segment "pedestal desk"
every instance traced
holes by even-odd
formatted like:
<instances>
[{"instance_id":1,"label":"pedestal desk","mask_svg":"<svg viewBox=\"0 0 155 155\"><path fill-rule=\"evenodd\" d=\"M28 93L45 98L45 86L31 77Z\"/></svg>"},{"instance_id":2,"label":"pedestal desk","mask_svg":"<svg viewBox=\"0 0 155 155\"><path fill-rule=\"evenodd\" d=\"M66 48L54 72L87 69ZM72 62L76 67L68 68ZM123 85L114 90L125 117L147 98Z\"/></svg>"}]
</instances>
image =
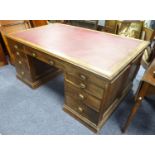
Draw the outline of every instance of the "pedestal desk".
<instances>
[{"instance_id":1,"label":"pedestal desk","mask_svg":"<svg viewBox=\"0 0 155 155\"><path fill-rule=\"evenodd\" d=\"M65 87L65 97L64 110L94 131L99 131L103 124L109 117L132 86L132 82L139 68L142 54L144 49L148 46L149 42L118 36L111 34L76 27L63 24L51 24L39 27L7 35L7 38L11 49L16 59L15 63L18 78L25 83L34 88L51 79L58 74L62 72L64 73L65 81L64 79Z\"/></svg>"}]
</instances>

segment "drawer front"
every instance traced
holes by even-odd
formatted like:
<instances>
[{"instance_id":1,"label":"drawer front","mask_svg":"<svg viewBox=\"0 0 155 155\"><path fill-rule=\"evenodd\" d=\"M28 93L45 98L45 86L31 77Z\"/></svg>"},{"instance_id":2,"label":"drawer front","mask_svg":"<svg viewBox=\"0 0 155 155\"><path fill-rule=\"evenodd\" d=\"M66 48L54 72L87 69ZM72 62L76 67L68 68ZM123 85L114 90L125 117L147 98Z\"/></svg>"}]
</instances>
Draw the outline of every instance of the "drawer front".
<instances>
[{"instance_id":1,"label":"drawer front","mask_svg":"<svg viewBox=\"0 0 155 155\"><path fill-rule=\"evenodd\" d=\"M27 57L23 52L16 50L15 55L14 53L15 57L15 62L16 70L19 77L20 75L20 78L24 79L31 80L30 74L26 74L31 72L30 71L30 70Z\"/></svg>"},{"instance_id":2,"label":"drawer front","mask_svg":"<svg viewBox=\"0 0 155 155\"><path fill-rule=\"evenodd\" d=\"M50 56L44 53L42 53L39 51L30 47L25 46L25 51L24 52L29 55L46 63L54 67L56 67L60 69L64 70L65 66L65 62L64 64L62 61L52 57L53 56Z\"/></svg>"},{"instance_id":3,"label":"drawer front","mask_svg":"<svg viewBox=\"0 0 155 155\"><path fill-rule=\"evenodd\" d=\"M8 38L9 45L11 49L11 50L14 54L16 51L24 51L24 45L22 44L9 39Z\"/></svg>"},{"instance_id":4,"label":"drawer front","mask_svg":"<svg viewBox=\"0 0 155 155\"><path fill-rule=\"evenodd\" d=\"M16 58L21 59L19 58L26 59L26 55L21 51L19 50L15 50L14 54Z\"/></svg>"},{"instance_id":5,"label":"drawer front","mask_svg":"<svg viewBox=\"0 0 155 155\"><path fill-rule=\"evenodd\" d=\"M68 82L65 81L65 91L66 95L68 95L72 97L79 102L86 105L90 108L96 111L97 112L99 112L101 103L101 100L98 99L82 91L78 88L74 87L73 85Z\"/></svg>"},{"instance_id":6,"label":"drawer front","mask_svg":"<svg viewBox=\"0 0 155 155\"><path fill-rule=\"evenodd\" d=\"M29 72L27 64L23 61L19 60L21 61L15 61L16 70L17 74L20 78L25 79L31 81L30 73L29 75L28 72ZM22 64L19 64L19 62L22 62Z\"/></svg>"},{"instance_id":7,"label":"drawer front","mask_svg":"<svg viewBox=\"0 0 155 155\"><path fill-rule=\"evenodd\" d=\"M82 90L80 91L84 91L100 99L101 99L103 98L104 88L99 87L92 83L89 83L86 79L85 81L79 78L77 78L67 73L65 75L66 80L72 83L74 84L72 85L74 85L80 89Z\"/></svg>"},{"instance_id":8,"label":"drawer front","mask_svg":"<svg viewBox=\"0 0 155 155\"><path fill-rule=\"evenodd\" d=\"M91 83L96 85L102 88L105 88L105 85L107 81L106 80L106 79L100 77L93 74L94 73L89 72L86 70L79 68L75 66L68 65L66 69L67 74L70 76L70 75L79 79L84 82Z\"/></svg>"},{"instance_id":9,"label":"drawer front","mask_svg":"<svg viewBox=\"0 0 155 155\"><path fill-rule=\"evenodd\" d=\"M20 51L16 51L14 55L15 55L15 60L16 66L25 66L26 68L24 69L29 70L28 65L26 53L25 55L24 53Z\"/></svg>"},{"instance_id":10,"label":"drawer front","mask_svg":"<svg viewBox=\"0 0 155 155\"><path fill-rule=\"evenodd\" d=\"M13 47L15 50L24 50L24 45L19 43L18 44L14 44Z\"/></svg>"},{"instance_id":11,"label":"drawer front","mask_svg":"<svg viewBox=\"0 0 155 155\"><path fill-rule=\"evenodd\" d=\"M75 99L71 96L67 94L66 93L65 100L65 104L69 107L74 111L85 118L86 118L90 121L96 125L98 124L98 121L99 113L98 113L90 108L84 104Z\"/></svg>"},{"instance_id":12,"label":"drawer front","mask_svg":"<svg viewBox=\"0 0 155 155\"><path fill-rule=\"evenodd\" d=\"M22 68L24 68L20 65L19 65L17 60L15 60L15 63L16 71L18 75L18 76L22 77L24 75L23 70Z\"/></svg>"}]
</instances>

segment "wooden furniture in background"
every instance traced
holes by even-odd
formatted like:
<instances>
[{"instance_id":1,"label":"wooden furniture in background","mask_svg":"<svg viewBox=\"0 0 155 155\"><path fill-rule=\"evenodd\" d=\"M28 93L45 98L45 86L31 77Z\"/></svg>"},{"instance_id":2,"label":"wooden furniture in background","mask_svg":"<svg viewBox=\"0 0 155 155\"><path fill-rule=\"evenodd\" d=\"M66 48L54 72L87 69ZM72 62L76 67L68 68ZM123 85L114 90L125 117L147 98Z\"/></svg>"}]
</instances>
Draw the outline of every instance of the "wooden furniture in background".
<instances>
[{"instance_id":1,"label":"wooden furniture in background","mask_svg":"<svg viewBox=\"0 0 155 155\"><path fill-rule=\"evenodd\" d=\"M98 20L64 20L63 23L66 24L72 25L75 26L87 28L97 30L98 26Z\"/></svg>"},{"instance_id":2,"label":"wooden furniture in background","mask_svg":"<svg viewBox=\"0 0 155 155\"><path fill-rule=\"evenodd\" d=\"M103 31L111 33L116 34L117 20L105 20L105 25L102 31Z\"/></svg>"},{"instance_id":3,"label":"wooden furniture in background","mask_svg":"<svg viewBox=\"0 0 155 155\"><path fill-rule=\"evenodd\" d=\"M95 30L97 30L98 26L98 22L100 21L97 20L83 20L81 21L87 24L92 24Z\"/></svg>"},{"instance_id":4,"label":"wooden furniture in background","mask_svg":"<svg viewBox=\"0 0 155 155\"><path fill-rule=\"evenodd\" d=\"M0 43L0 67L6 65L7 63L7 59L6 58L2 47Z\"/></svg>"},{"instance_id":5,"label":"wooden furniture in background","mask_svg":"<svg viewBox=\"0 0 155 155\"><path fill-rule=\"evenodd\" d=\"M30 22L32 27L36 27L46 25L48 24L48 20L30 20Z\"/></svg>"},{"instance_id":6,"label":"wooden furniture in background","mask_svg":"<svg viewBox=\"0 0 155 155\"><path fill-rule=\"evenodd\" d=\"M106 20L105 22L105 26L103 30L103 31L119 35L135 38L145 40L150 42L150 46L146 49L142 58L142 62L141 63L145 69L148 68L149 64L151 63L153 58L154 58L154 46L152 46L152 43L155 36L155 30L152 29L147 27L144 27L144 21L138 20L121 20L123 21L117 20Z\"/></svg>"},{"instance_id":7,"label":"wooden furniture in background","mask_svg":"<svg viewBox=\"0 0 155 155\"><path fill-rule=\"evenodd\" d=\"M128 92L132 86L132 82L139 68L142 54L144 49L148 46L148 42L127 38L123 38L119 36L110 34L72 26L70 26L63 24L49 24L48 26L44 26L27 31L19 32L7 36L9 44L15 57L17 76L20 80L24 82L33 88L37 87L54 76L58 74L60 70L64 72L65 80L64 79L65 87L65 99L64 110L80 121L95 132L99 131L106 120L107 120L123 98Z\"/></svg>"},{"instance_id":8,"label":"wooden furniture in background","mask_svg":"<svg viewBox=\"0 0 155 155\"><path fill-rule=\"evenodd\" d=\"M140 29L139 33L140 35L138 35L138 38L140 38L141 34L141 31L143 27L144 23L144 21L128 20L121 20L123 21L117 20L105 20L105 25L102 31L103 31L115 34L119 34L120 32L120 31L125 30L127 31L132 29L127 29L132 26L132 24L134 24L133 26L134 28L135 26L137 27L135 24L139 25L137 24L140 24ZM126 32L124 31L123 31L122 35L123 33L125 34Z\"/></svg>"},{"instance_id":9,"label":"wooden furniture in background","mask_svg":"<svg viewBox=\"0 0 155 155\"><path fill-rule=\"evenodd\" d=\"M143 34L144 32L143 36L144 34L144 38L141 39L148 41L152 41L154 38L155 34L155 30L152 29L147 27L143 27L142 32Z\"/></svg>"},{"instance_id":10,"label":"wooden furniture in background","mask_svg":"<svg viewBox=\"0 0 155 155\"><path fill-rule=\"evenodd\" d=\"M139 87L136 94L135 99L135 104L132 109L126 122L123 128L123 132L125 132L133 119L138 109L142 103L142 102L144 98L145 97L151 95L155 95L155 60L154 60L144 74L144 75L139 85Z\"/></svg>"},{"instance_id":11,"label":"wooden furniture in background","mask_svg":"<svg viewBox=\"0 0 155 155\"><path fill-rule=\"evenodd\" d=\"M142 62L141 63L144 68L145 68L146 70L152 61L154 57L155 47L155 43L154 39L155 35L155 30L151 29L152 28L143 27L143 33L142 31L143 37L143 38L141 39L146 40L150 42L150 44L146 50L145 51L142 58Z\"/></svg>"},{"instance_id":12,"label":"wooden furniture in background","mask_svg":"<svg viewBox=\"0 0 155 155\"><path fill-rule=\"evenodd\" d=\"M155 58L155 39L154 39L151 46L151 54L149 58L149 62L152 62Z\"/></svg>"},{"instance_id":13,"label":"wooden furniture in background","mask_svg":"<svg viewBox=\"0 0 155 155\"><path fill-rule=\"evenodd\" d=\"M15 59L14 56L11 51L5 36L7 35L5 34L7 34L18 31L25 30L31 27L30 23L28 22L30 21L20 20L0 20L0 31L4 42L9 55L10 63L13 64L14 64Z\"/></svg>"},{"instance_id":14,"label":"wooden furniture in background","mask_svg":"<svg viewBox=\"0 0 155 155\"><path fill-rule=\"evenodd\" d=\"M67 24L71 21L69 20L48 20L49 23L58 23Z\"/></svg>"},{"instance_id":15,"label":"wooden furniture in background","mask_svg":"<svg viewBox=\"0 0 155 155\"><path fill-rule=\"evenodd\" d=\"M141 39L142 30L144 23L143 21L137 20L127 20L119 21L118 19L116 29L116 34L128 37L136 38L137 39Z\"/></svg>"}]
</instances>

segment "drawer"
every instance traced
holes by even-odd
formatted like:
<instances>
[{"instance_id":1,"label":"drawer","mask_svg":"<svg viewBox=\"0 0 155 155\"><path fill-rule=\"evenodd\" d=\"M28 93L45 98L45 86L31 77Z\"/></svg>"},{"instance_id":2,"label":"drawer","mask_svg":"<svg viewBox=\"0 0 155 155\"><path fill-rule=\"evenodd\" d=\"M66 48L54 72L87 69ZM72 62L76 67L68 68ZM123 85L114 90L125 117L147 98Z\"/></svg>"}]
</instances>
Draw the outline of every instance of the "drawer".
<instances>
[{"instance_id":1,"label":"drawer","mask_svg":"<svg viewBox=\"0 0 155 155\"><path fill-rule=\"evenodd\" d=\"M93 124L97 125L98 123L99 113L98 113L90 108L84 104L83 104L75 99L71 96L70 95L66 95L65 98L65 104L69 107L74 111L80 115L81 116L87 119L93 123Z\"/></svg>"},{"instance_id":2,"label":"drawer","mask_svg":"<svg viewBox=\"0 0 155 155\"><path fill-rule=\"evenodd\" d=\"M16 50L14 54L16 59L19 59L17 60L22 59L26 59L27 57L25 56L27 55L22 52L17 50Z\"/></svg>"},{"instance_id":3,"label":"drawer","mask_svg":"<svg viewBox=\"0 0 155 155\"><path fill-rule=\"evenodd\" d=\"M76 78L76 77L71 75L71 74L66 73L65 75L65 79L70 82L74 85L80 89L82 90L80 91L84 91L100 99L101 99L103 98L104 88L102 88L94 84L89 82L90 81L79 79L81 78Z\"/></svg>"},{"instance_id":4,"label":"drawer","mask_svg":"<svg viewBox=\"0 0 155 155\"><path fill-rule=\"evenodd\" d=\"M29 74L26 74L30 72L30 70L27 58L25 57L27 57L23 52L17 51L16 50L15 57L15 65L18 76L22 77L20 78L25 78L30 79Z\"/></svg>"},{"instance_id":5,"label":"drawer","mask_svg":"<svg viewBox=\"0 0 155 155\"><path fill-rule=\"evenodd\" d=\"M22 69L23 70L21 65L19 65L17 59L15 62L16 71L19 76L21 76L25 73L22 73Z\"/></svg>"},{"instance_id":6,"label":"drawer","mask_svg":"<svg viewBox=\"0 0 155 155\"><path fill-rule=\"evenodd\" d=\"M21 76L19 77L23 79L27 79L31 80L30 75L31 74L27 74L29 71L27 66L28 65L24 63L26 62L22 62L22 64L19 64L18 61L15 61L16 71L18 76Z\"/></svg>"},{"instance_id":7,"label":"drawer","mask_svg":"<svg viewBox=\"0 0 155 155\"><path fill-rule=\"evenodd\" d=\"M86 105L90 108L96 111L97 112L99 112L101 103L102 100L100 100L82 91L78 88L75 87L71 84L69 82L65 82L65 91L66 95L70 96L79 102Z\"/></svg>"},{"instance_id":8,"label":"drawer","mask_svg":"<svg viewBox=\"0 0 155 155\"><path fill-rule=\"evenodd\" d=\"M24 48L24 45L15 41L8 39L9 45L13 53L17 51L21 51L22 50L23 52Z\"/></svg>"},{"instance_id":9,"label":"drawer","mask_svg":"<svg viewBox=\"0 0 155 155\"><path fill-rule=\"evenodd\" d=\"M17 43L13 45L13 48L16 50L24 50L24 48L23 44Z\"/></svg>"},{"instance_id":10,"label":"drawer","mask_svg":"<svg viewBox=\"0 0 155 155\"><path fill-rule=\"evenodd\" d=\"M26 54L20 51L16 51L15 54L15 61L16 65L20 66L24 66L22 65L27 66L27 70L28 68L28 59L26 55Z\"/></svg>"},{"instance_id":11,"label":"drawer","mask_svg":"<svg viewBox=\"0 0 155 155\"><path fill-rule=\"evenodd\" d=\"M65 67L63 62L62 61L52 57L53 56L50 56L45 53L43 53L37 50L30 47L25 46L25 51L24 52L29 55L42 61L52 66L56 67L60 69L64 69L64 67Z\"/></svg>"},{"instance_id":12,"label":"drawer","mask_svg":"<svg viewBox=\"0 0 155 155\"><path fill-rule=\"evenodd\" d=\"M66 69L67 74L75 77L83 81L83 82L92 83L96 85L102 87L100 88L105 88L105 85L107 81L105 81L107 80L94 74L88 71L75 66L68 65Z\"/></svg>"}]
</instances>

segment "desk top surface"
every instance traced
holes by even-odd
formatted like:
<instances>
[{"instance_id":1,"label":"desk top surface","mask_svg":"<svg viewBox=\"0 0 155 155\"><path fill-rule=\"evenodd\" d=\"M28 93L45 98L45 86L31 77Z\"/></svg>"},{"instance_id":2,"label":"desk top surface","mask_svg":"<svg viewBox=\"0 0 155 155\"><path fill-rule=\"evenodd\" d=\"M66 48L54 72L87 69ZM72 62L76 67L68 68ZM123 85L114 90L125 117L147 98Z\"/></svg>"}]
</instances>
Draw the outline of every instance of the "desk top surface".
<instances>
[{"instance_id":1,"label":"desk top surface","mask_svg":"<svg viewBox=\"0 0 155 155\"><path fill-rule=\"evenodd\" d=\"M8 37L27 45L40 50L40 51L44 52L61 59L74 64L78 66L86 69L106 78L111 79L115 76L132 60L141 52L148 46L148 42L140 40L128 38L124 37L103 32L100 32L83 28L76 27L63 24L48 24L50 25L42 26L37 28L33 28L28 30L14 33L7 36Z\"/></svg>"}]
</instances>

